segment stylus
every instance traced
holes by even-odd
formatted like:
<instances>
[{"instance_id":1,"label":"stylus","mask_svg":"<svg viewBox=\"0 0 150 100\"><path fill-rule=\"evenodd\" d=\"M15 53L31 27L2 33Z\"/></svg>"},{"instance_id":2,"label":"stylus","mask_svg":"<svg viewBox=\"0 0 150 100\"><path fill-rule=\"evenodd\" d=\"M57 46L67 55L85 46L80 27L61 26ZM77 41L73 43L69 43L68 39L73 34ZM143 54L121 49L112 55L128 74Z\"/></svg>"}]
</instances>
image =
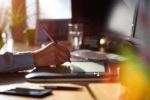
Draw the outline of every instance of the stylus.
<instances>
[{"instance_id":1,"label":"stylus","mask_svg":"<svg viewBox=\"0 0 150 100\"><path fill-rule=\"evenodd\" d=\"M49 33L48 35L48 30L44 27L43 27L45 35L49 38L52 42L57 43L52 37Z\"/></svg>"},{"instance_id":2,"label":"stylus","mask_svg":"<svg viewBox=\"0 0 150 100\"><path fill-rule=\"evenodd\" d=\"M40 86L43 87L45 89L60 90L80 90L82 88L77 87L65 86Z\"/></svg>"}]
</instances>

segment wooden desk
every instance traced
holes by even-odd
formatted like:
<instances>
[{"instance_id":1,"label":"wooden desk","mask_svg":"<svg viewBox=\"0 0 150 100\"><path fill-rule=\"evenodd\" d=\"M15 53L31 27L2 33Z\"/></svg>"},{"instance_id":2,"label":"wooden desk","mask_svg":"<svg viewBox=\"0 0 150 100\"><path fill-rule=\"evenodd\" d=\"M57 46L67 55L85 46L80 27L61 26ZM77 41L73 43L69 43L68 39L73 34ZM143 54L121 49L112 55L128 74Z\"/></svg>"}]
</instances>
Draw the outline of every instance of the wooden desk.
<instances>
[{"instance_id":1,"label":"wooden desk","mask_svg":"<svg viewBox=\"0 0 150 100\"><path fill-rule=\"evenodd\" d=\"M66 82L57 83L57 82L46 83L44 84L54 85L73 86L82 88L82 90L76 91L67 91L53 90L53 94L44 98L40 98L39 100L119 100L121 87L122 87L118 82L117 78L112 79L114 80L109 80L106 78L104 79L102 79L97 82L68 82L70 81ZM24 77L27 73L25 72L19 72L17 73L12 73L0 74L0 91L5 90L9 88L18 87L38 88L42 88L39 86L45 83L30 83L26 81ZM9 44L11 46L7 46L6 45L5 50L10 51L19 51L26 50L24 51L30 50L34 50L38 48L39 47L31 47L29 50L28 47L21 44L15 44L17 45ZM0 94L0 99L3 100L37 100L37 98L26 97L14 96L4 95ZM10 49L7 47L12 47L15 49Z\"/></svg>"},{"instance_id":2,"label":"wooden desk","mask_svg":"<svg viewBox=\"0 0 150 100\"><path fill-rule=\"evenodd\" d=\"M120 84L115 81L111 82L106 81L106 79L102 79L101 82L66 82L56 83L58 82L44 83L47 84L51 85L68 86L73 86L82 88L82 90L76 91L69 91L57 90L53 90L53 94L44 98L40 98L40 100L117 100L119 99L120 89ZM0 74L0 91L11 88L16 87L20 87L37 88L37 89L42 88L39 86L45 84L43 83L32 83L26 82L25 77L24 79L25 72L22 72L18 73ZM0 93L0 96L1 100L37 100L37 98L25 97L14 96L2 95Z\"/></svg>"}]
</instances>

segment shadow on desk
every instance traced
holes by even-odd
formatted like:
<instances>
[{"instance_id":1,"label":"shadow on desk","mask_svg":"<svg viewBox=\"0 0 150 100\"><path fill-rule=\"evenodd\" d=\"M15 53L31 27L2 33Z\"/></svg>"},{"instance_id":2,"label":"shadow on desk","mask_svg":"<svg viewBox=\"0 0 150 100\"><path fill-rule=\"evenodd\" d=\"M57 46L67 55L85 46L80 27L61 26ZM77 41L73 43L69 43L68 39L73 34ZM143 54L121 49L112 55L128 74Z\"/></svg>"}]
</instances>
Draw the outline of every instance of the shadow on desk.
<instances>
[{"instance_id":1,"label":"shadow on desk","mask_svg":"<svg viewBox=\"0 0 150 100\"><path fill-rule=\"evenodd\" d=\"M13 73L1 73L0 76L0 85L5 85L10 84L21 83L25 82L25 78L24 78L27 73L25 72L17 72Z\"/></svg>"}]
</instances>

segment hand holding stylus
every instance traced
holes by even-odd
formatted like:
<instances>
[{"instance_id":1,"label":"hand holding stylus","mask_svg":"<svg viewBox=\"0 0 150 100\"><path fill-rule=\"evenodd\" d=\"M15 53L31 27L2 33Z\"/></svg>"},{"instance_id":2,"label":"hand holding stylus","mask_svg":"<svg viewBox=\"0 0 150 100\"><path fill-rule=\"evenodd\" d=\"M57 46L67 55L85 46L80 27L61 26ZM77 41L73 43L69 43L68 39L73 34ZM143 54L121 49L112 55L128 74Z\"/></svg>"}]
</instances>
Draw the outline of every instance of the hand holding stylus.
<instances>
[{"instance_id":1,"label":"hand holding stylus","mask_svg":"<svg viewBox=\"0 0 150 100\"><path fill-rule=\"evenodd\" d=\"M54 65L58 65L62 64L67 61L70 61L70 57L71 57L69 50L64 46L58 43L49 35L47 30L45 28L44 31L45 29L45 34L47 34L47 36L52 42L48 44L44 47L33 52L33 56L35 60L35 65L38 66L43 66Z\"/></svg>"},{"instance_id":2,"label":"hand holding stylus","mask_svg":"<svg viewBox=\"0 0 150 100\"><path fill-rule=\"evenodd\" d=\"M48 34L48 30L44 27L44 32L45 34L53 43L57 43L58 42L54 40L50 34ZM70 64L71 62L71 60L69 59Z\"/></svg>"}]
</instances>

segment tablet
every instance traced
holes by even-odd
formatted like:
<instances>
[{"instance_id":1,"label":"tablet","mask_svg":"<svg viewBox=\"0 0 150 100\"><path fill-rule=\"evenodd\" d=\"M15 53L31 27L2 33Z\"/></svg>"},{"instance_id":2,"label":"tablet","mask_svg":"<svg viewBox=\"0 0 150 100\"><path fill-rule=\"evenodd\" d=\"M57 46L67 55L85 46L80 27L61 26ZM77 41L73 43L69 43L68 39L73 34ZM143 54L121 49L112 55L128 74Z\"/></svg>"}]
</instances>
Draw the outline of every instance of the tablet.
<instances>
[{"instance_id":1,"label":"tablet","mask_svg":"<svg viewBox=\"0 0 150 100\"><path fill-rule=\"evenodd\" d=\"M26 75L25 77L27 80L28 81L37 82L41 82L58 81L84 81L99 80L99 78L107 77L111 77L112 75L109 71L109 67L103 62L91 62L80 61L76 62L71 62L71 65L70 63L66 63L60 66L58 66L55 68L50 68L44 71L45 70L38 71L40 70L32 72Z\"/></svg>"}]
</instances>

